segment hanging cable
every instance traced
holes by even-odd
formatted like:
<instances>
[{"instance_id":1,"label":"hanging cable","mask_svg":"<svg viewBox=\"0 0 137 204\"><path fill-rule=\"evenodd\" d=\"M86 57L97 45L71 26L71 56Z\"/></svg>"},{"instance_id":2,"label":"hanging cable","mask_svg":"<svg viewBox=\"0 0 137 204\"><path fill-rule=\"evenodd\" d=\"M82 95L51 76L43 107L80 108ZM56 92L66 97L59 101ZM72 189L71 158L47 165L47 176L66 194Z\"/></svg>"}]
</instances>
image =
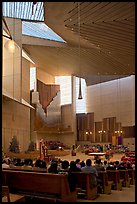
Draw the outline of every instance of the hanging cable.
<instances>
[{"instance_id":1,"label":"hanging cable","mask_svg":"<svg viewBox=\"0 0 137 204\"><path fill-rule=\"evenodd\" d=\"M80 73L79 82L79 90L78 99L83 99L82 95L81 84L81 69L80 56L80 48L81 50L80 43L80 4L78 1L78 30L79 40L78 44L79 56L79 69Z\"/></svg>"}]
</instances>

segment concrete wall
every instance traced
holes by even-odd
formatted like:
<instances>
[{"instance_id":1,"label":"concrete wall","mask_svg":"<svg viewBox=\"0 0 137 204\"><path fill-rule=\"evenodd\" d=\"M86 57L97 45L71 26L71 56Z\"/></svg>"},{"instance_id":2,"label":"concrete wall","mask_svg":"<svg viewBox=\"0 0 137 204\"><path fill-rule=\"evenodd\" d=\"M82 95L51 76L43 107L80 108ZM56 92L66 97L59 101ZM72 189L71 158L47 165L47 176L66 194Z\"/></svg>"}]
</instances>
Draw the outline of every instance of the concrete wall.
<instances>
[{"instance_id":1,"label":"concrete wall","mask_svg":"<svg viewBox=\"0 0 137 204\"><path fill-rule=\"evenodd\" d=\"M88 94L87 101L87 112L94 112L95 120L95 122L100 121L104 118L109 117L116 117L116 121L122 123L122 126L131 126L135 125L135 76L131 76L123 78L120 79L102 83L100 84L89 86L87 89L87 96Z\"/></svg>"},{"instance_id":2,"label":"concrete wall","mask_svg":"<svg viewBox=\"0 0 137 204\"><path fill-rule=\"evenodd\" d=\"M30 62L24 58L22 58L22 97L26 102L30 103Z\"/></svg>"},{"instance_id":3,"label":"concrete wall","mask_svg":"<svg viewBox=\"0 0 137 204\"><path fill-rule=\"evenodd\" d=\"M47 73L41 69L37 68L36 71L37 69L36 74L36 78L46 84L54 84L55 82L54 76L51 75Z\"/></svg>"},{"instance_id":4,"label":"concrete wall","mask_svg":"<svg viewBox=\"0 0 137 204\"><path fill-rule=\"evenodd\" d=\"M3 99L2 108L2 143L3 151L6 152L8 151L9 145L12 139L12 136L16 136L20 146L21 150L22 151L23 151L27 150L30 138L30 108L27 107L11 99Z\"/></svg>"}]
</instances>

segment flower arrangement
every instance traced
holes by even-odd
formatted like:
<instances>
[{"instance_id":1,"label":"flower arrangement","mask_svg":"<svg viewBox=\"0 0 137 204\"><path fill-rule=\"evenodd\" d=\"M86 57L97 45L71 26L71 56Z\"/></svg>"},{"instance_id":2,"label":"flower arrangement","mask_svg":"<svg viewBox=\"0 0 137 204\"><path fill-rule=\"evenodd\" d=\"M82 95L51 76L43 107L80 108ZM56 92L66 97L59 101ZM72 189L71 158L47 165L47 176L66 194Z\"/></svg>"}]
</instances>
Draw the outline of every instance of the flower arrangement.
<instances>
[{"instance_id":1,"label":"flower arrangement","mask_svg":"<svg viewBox=\"0 0 137 204\"><path fill-rule=\"evenodd\" d=\"M109 150L107 151L106 152L105 157L108 161L112 156L113 158L113 151Z\"/></svg>"}]
</instances>

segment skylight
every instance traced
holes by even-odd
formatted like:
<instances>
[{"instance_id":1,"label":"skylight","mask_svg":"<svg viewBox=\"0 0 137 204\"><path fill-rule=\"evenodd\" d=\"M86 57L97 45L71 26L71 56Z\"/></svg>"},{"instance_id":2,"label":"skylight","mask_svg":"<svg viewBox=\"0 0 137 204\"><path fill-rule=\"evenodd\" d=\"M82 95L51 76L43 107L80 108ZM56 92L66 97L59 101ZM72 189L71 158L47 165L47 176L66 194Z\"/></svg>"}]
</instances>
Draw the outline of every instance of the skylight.
<instances>
[{"instance_id":1,"label":"skylight","mask_svg":"<svg viewBox=\"0 0 137 204\"><path fill-rule=\"evenodd\" d=\"M51 29L44 23L44 2L35 2L35 4L32 3L34 2L3 2L3 15L4 17L17 18L22 19L22 34L24 35L41 38L43 39L52 40L60 42L66 42Z\"/></svg>"},{"instance_id":2,"label":"skylight","mask_svg":"<svg viewBox=\"0 0 137 204\"><path fill-rule=\"evenodd\" d=\"M48 39L48 40L52 40L62 42L66 42L51 29L44 23L40 22L40 23L29 22L23 21L22 24L22 34L25 35L41 38Z\"/></svg>"},{"instance_id":3,"label":"skylight","mask_svg":"<svg viewBox=\"0 0 137 204\"><path fill-rule=\"evenodd\" d=\"M44 22L44 7L43 3L45 2L35 2L37 3L33 5L33 2L3 2L3 16L8 17L14 18L18 18L24 20L39 21Z\"/></svg>"}]
</instances>

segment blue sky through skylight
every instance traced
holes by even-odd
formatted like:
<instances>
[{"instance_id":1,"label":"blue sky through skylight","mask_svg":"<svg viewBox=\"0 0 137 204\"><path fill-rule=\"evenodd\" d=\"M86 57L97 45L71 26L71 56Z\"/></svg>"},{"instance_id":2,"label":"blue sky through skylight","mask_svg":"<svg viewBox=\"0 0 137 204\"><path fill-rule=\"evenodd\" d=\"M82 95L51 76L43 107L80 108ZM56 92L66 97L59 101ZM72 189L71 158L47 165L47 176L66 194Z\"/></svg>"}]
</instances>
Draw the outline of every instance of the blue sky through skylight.
<instances>
[{"instance_id":1,"label":"blue sky through skylight","mask_svg":"<svg viewBox=\"0 0 137 204\"><path fill-rule=\"evenodd\" d=\"M22 34L25 35L36 37L42 38L46 39L51 40L62 42L66 42L51 29L44 23L40 22L40 23L29 22L23 21L22 24Z\"/></svg>"},{"instance_id":2,"label":"blue sky through skylight","mask_svg":"<svg viewBox=\"0 0 137 204\"><path fill-rule=\"evenodd\" d=\"M44 9L43 2L36 2L36 3L33 7L33 2L2 2L2 10L3 16L7 17L16 18L27 20L36 21L40 21L44 22Z\"/></svg>"},{"instance_id":3,"label":"blue sky through skylight","mask_svg":"<svg viewBox=\"0 0 137 204\"><path fill-rule=\"evenodd\" d=\"M66 42L51 29L44 23L44 6L43 2L35 2L37 3L33 5L33 2L2 2L2 12L4 17L17 18L24 20L26 21L22 21L22 34L25 35L41 38L51 40L62 42Z\"/></svg>"}]
</instances>

